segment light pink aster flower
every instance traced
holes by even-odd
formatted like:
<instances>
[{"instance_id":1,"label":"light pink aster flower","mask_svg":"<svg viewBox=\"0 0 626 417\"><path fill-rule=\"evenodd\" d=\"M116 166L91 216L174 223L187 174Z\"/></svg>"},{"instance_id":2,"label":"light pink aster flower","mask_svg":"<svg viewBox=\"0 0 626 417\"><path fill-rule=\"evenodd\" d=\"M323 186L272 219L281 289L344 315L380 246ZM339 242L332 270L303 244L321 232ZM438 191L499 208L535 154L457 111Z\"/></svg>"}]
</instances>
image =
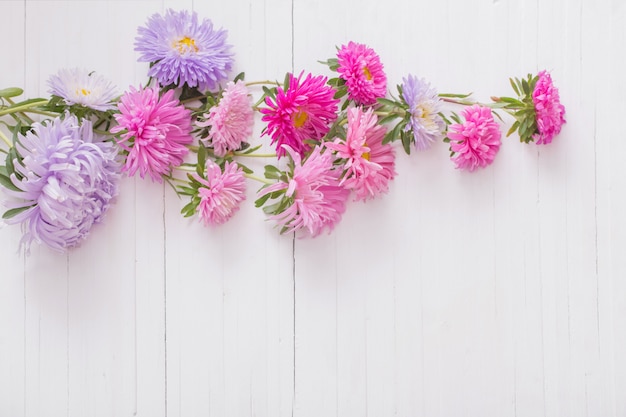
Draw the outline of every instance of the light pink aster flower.
<instances>
[{"instance_id":1,"label":"light pink aster flower","mask_svg":"<svg viewBox=\"0 0 626 417\"><path fill-rule=\"evenodd\" d=\"M276 144L276 150L278 157L285 156L285 151L282 145L287 145L303 157L311 148L304 140L320 140L329 130L329 126L337 117L336 113L339 100L334 98L335 90L326 84L327 78L323 76L313 76L309 73L304 79L302 72L297 78L289 73L289 87L285 90L278 86L275 100L270 97L266 97L265 102L269 108L263 108L259 111L264 114L262 120L268 123L265 134L272 137L272 144Z\"/></svg>"},{"instance_id":2,"label":"light pink aster flower","mask_svg":"<svg viewBox=\"0 0 626 417\"><path fill-rule=\"evenodd\" d=\"M198 215L205 225L217 225L225 223L239 210L240 204L245 198L245 179L243 171L236 163L227 161L222 172L220 166L211 161L207 161L206 168L206 179L202 178L196 173L192 174L193 178L204 186L197 189L201 200L197 208Z\"/></svg>"},{"instance_id":3,"label":"light pink aster flower","mask_svg":"<svg viewBox=\"0 0 626 417\"><path fill-rule=\"evenodd\" d=\"M362 44L350 42L346 45L342 45L337 54L339 68L337 70L341 79L345 80L349 98L353 100L358 104L367 106L376 104L378 98L386 96L386 76L381 62L379 57L374 50Z\"/></svg>"},{"instance_id":4,"label":"light pink aster flower","mask_svg":"<svg viewBox=\"0 0 626 417\"><path fill-rule=\"evenodd\" d=\"M173 97L174 90L167 91L163 96L159 98L159 90L155 87L136 90L132 85L129 91L122 96L118 105L120 113L114 115L119 125L111 129L112 133L122 132L118 144L129 152L123 169L133 176L138 169L142 179L148 173L153 181L162 182L161 176L170 173L172 168L180 165L188 151L187 145L192 143L190 111L186 109Z\"/></svg>"},{"instance_id":5,"label":"light pink aster flower","mask_svg":"<svg viewBox=\"0 0 626 417\"><path fill-rule=\"evenodd\" d=\"M564 116L565 112L564 106L560 103L560 99L558 90L553 84L550 74L545 71L538 72L538 79L532 94L533 102L535 107L537 127L539 133L532 135L537 144L547 144L551 143L554 137L560 133L562 126L565 122Z\"/></svg>"},{"instance_id":6,"label":"light pink aster flower","mask_svg":"<svg viewBox=\"0 0 626 417\"><path fill-rule=\"evenodd\" d=\"M260 193L259 197L277 191L285 190L286 197L290 199L290 203L284 210L270 217L281 227L283 234L304 229L313 237L319 235L325 228L330 232L341 219L349 193L345 188L339 185L340 172L333 169L333 158L330 152L322 152L321 146L316 146L311 152L307 159L303 162L299 153L284 144L285 151L293 158L294 168L288 183L280 181L263 189Z\"/></svg>"},{"instance_id":7,"label":"light pink aster flower","mask_svg":"<svg viewBox=\"0 0 626 417\"><path fill-rule=\"evenodd\" d=\"M368 200L388 191L388 182L395 177L395 155L391 144L382 144L386 131L384 126L377 124L377 117L371 108L364 112L359 106L348 110L348 123L346 140L338 139L331 143L326 143L327 147L337 152L338 157L345 160L345 172L341 184L345 187L355 191L355 200Z\"/></svg>"},{"instance_id":8,"label":"light pink aster flower","mask_svg":"<svg viewBox=\"0 0 626 417\"><path fill-rule=\"evenodd\" d=\"M484 107L476 105L467 108L462 112L465 122L461 124L450 124L448 131L448 137L450 140L450 148L456 154L452 158L457 168L472 171L479 167L483 168L492 163L501 145L501 133L498 125L494 119L490 108Z\"/></svg>"},{"instance_id":9,"label":"light pink aster flower","mask_svg":"<svg viewBox=\"0 0 626 417\"><path fill-rule=\"evenodd\" d=\"M254 118L254 112L252 106L251 98L244 82L240 80L237 83L229 82L223 92L222 97L217 105L211 108L208 113L204 115L206 121L196 123L201 127L210 127L209 134L206 140L210 140L216 155L221 157L225 156L228 152L238 150L241 146L252 133Z\"/></svg>"}]
</instances>

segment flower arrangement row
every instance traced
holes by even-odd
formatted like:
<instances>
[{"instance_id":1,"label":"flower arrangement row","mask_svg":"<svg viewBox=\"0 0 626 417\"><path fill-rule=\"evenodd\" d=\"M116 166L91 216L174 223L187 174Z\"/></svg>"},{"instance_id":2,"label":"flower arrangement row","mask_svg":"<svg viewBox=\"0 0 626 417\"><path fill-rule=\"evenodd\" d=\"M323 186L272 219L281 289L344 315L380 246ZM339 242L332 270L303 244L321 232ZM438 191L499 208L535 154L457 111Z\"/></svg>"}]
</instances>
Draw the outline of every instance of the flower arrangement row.
<instances>
[{"instance_id":1,"label":"flower arrangement row","mask_svg":"<svg viewBox=\"0 0 626 417\"><path fill-rule=\"evenodd\" d=\"M515 118L506 136L516 133L524 143L549 144L562 128L565 111L548 71L510 81L516 97L492 97L492 103L477 103L468 95L440 94L425 80L409 74L391 95L383 64L374 49L353 41L339 47L335 56L324 63L335 76L331 78L306 72L286 74L283 82L246 81L242 73L229 80L234 60L225 29L215 29L210 19L200 20L196 13L170 10L150 17L145 26L139 27L135 45L140 61L150 63L147 85L131 87L120 96L115 86L99 74L79 69L62 69L48 80L50 97L16 101L23 91L17 87L0 90L0 120L9 134L0 131L6 163L0 167L0 184L5 194L3 221L21 225L23 233L21 244L28 251L33 241L62 252L83 242L93 225L101 222L118 193L118 184L123 174L170 183L176 193L189 199L181 214L198 217L206 225L221 225L236 213L244 199L248 179L262 182L254 205L261 207L281 232L313 237L332 230L341 219L349 199L367 201L386 193L395 175L395 142L407 153L424 151L439 140L449 144L451 160L459 170L475 171L492 163L501 145L499 110ZM263 144L254 144L253 127L257 112L264 125L260 139L267 138L273 153L261 153ZM263 176L257 175L243 162L250 157L262 157L275 162L265 166ZM463 106L459 113L443 111L445 101ZM255 89L260 98L252 102Z\"/></svg>"}]
</instances>

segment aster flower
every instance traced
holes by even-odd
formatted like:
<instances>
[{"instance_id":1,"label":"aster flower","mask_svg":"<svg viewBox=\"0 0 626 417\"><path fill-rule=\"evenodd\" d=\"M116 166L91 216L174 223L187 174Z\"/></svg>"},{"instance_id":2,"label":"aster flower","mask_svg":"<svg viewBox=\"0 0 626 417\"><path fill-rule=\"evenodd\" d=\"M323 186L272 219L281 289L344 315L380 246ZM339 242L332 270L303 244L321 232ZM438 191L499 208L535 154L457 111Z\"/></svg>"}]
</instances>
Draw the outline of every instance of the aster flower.
<instances>
[{"instance_id":1,"label":"aster flower","mask_svg":"<svg viewBox=\"0 0 626 417\"><path fill-rule=\"evenodd\" d=\"M161 182L161 176L170 173L172 168L180 165L188 151L187 145L192 144L190 111L186 109L173 97L174 91L170 89L159 99L159 90L155 87L137 90L131 86L130 91L125 93L118 104L119 114L115 114L115 118L119 125L111 129L112 133L122 132L118 144L129 152L123 169L133 176L138 169L142 178L148 173L153 181Z\"/></svg>"},{"instance_id":2,"label":"aster flower","mask_svg":"<svg viewBox=\"0 0 626 417\"><path fill-rule=\"evenodd\" d=\"M15 215L4 220L9 224L21 224L24 232L21 242L28 252L33 241L43 244L57 251L64 251L79 244L88 234L93 225L101 222L113 198L117 195L120 165L116 158L118 153L114 144L94 135L90 121L84 119L81 126L75 116L66 113L63 119L57 118L45 124L35 123L32 130L24 135L19 135L15 145L18 156L14 161L14 171L11 175L11 181L14 186L4 192L13 199L5 204Z\"/></svg>"},{"instance_id":3,"label":"aster flower","mask_svg":"<svg viewBox=\"0 0 626 417\"><path fill-rule=\"evenodd\" d=\"M229 82L226 87L218 104L210 109L208 113L204 115L206 121L196 123L200 127L209 127L210 129L206 140L211 142L216 156L224 157L227 152L239 149L246 140L252 133L252 129L254 121L254 112L252 106L251 100L244 82L240 80L237 83Z\"/></svg>"},{"instance_id":4,"label":"aster flower","mask_svg":"<svg viewBox=\"0 0 626 417\"><path fill-rule=\"evenodd\" d=\"M156 78L162 86L174 85L181 86L186 83L189 87L196 87L200 90L215 89L220 81L225 80L232 67L233 61L230 45L225 44L227 33L224 29L214 30L212 22L206 18L199 23L197 13L184 11L176 12L169 8L163 16L156 13L149 18L146 27L139 27L135 43L135 50L141 53L139 61L153 63L148 73L150 77Z\"/></svg>"},{"instance_id":5,"label":"aster flower","mask_svg":"<svg viewBox=\"0 0 626 417\"><path fill-rule=\"evenodd\" d=\"M490 108L484 107L476 105L467 108L462 112L465 122L452 124L448 128L448 137L450 141L450 148L454 155L452 159L457 168L464 169L472 171L479 167L483 168L492 163L501 144L501 134L498 124L495 122Z\"/></svg>"},{"instance_id":6,"label":"aster flower","mask_svg":"<svg viewBox=\"0 0 626 417\"><path fill-rule=\"evenodd\" d=\"M60 69L57 74L51 76L48 82L50 88L49 92L53 95L62 98L67 105L80 105L98 111L106 111L114 108L112 101L117 97L116 88L111 82L100 75L88 71L83 69L74 68L72 69Z\"/></svg>"},{"instance_id":7,"label":"aster flower","mask_svg":"<svg viewBox=\"0 0 626 417\"><path fill-rule=\"evenodd\" d=\"M439 113L441 110L441 102L435 89L430 86L424 79L420 79L410 74L407 78L403 78L403 83L401 87L401 98L408 107L408 112L410 116L409 122L404 127L404 132L411 132L414 139L416 150L422 150L428 149L432 143L441 139L445 128L445 123Z\"/></svg>"},{"instance_id":8,"label":"aster flower","mask_svg":"<svg viewBox=\"0 0 626 417\"><path fill-rule=\"evenodd\" d=\"M338 64L337 71L341 79L345 81L349 98L359 105L365 105L367 106L376 104L378 98L383 98L386 94L386 76L381 62L379 57L374 50L362 44L351 42L346 45L342 45L337 54Z\"/></svg>"},{"instance_id":9,"label":"aster flower","mask_svg":"<svg viewBox=\"0 0 626 417\"><path fill-rule=\"evenodd\" d=\"M537 76L537 81L533 90L532 97L536 114L537 132L533 134L533 138L537 141L536 144L547 144L551 143L554 137L560 133L562 126L565 122L564 116L565 112L564 106L560 103L560 99L558 90L553 84L550 74L545 71L540 71Z\"/></svg>"},{"instance_id":10,"label":"aster flower","mask_svg":"<svg viewBox=\"0 0 626 417\"><path fill-rule=\"evenodd\" d=\"M227 161L222 172L220 166L211 161L206 162L206 179L196 173L192 174L192 178L198 183L198 194L199 200L196 209L200 219L207 225L217 225L225 223L228 220L239 210L240 203L245 199L245 179L243 171L236 163Z\"/></svg>"},{"instance_id":11,"label":"aster flower","mask_svg":"<svg viewBox=\"0 0 626 417\"><path fill-rule=\"evenodd\" d=\"M277 154L279 158L285 155L285 148L281 145L287 145L302 156L310 150L310 146L305 140L320 140L329 130L329 126L337 117L336 111L339 100L334 98L335 90L326 84L327 78L323 76L313 76L309 73L303 80L303 72L298 77L288 74L288 85L284 89L280 87L277 88L275 97L266 97L265 102L268 108L263 108L259 111L264 114L262 120L268 123L267 129L264 134L272 137L272 144L276 144Z\"/></svg>"},{"instance_id":12,"label":"aster flower","mask_svg":"<svg viewBox=\"0 0 626 417\"><path fill-rule=\"evenodd\" d=\"M278 182L261 190L257 202L257 206L261 205L270 197L274 198L277 194L282 194L282 200L265 211L273 214L270 218L275 221L281 228L281 233L288 233L303 230L313 237L317 236L326 229L330 232L341 219L349 193L345 188L339 185L340 172L333 169L333 159L330 152L322 152L323 148L318 145L313 149L307 159L303 162L299 153L288 146L284 145L285 150L292 159L293 169L286 177L282 176Z\"/></svg>"},{"instance_id":13,"label":"aster flower","mask_svg":"<svg viewBox=\"0 0 626 417\"><path fill-rule=\"evenodd\" d=\"M506 135L508 136L517 131L521 142L529 143L534 141L538 144L549 144L560 131L562 126L565 122L565 107L561 104L558 90L553 84L550 74L545 71L541 71L535 77L530 74L525 78L521 79L514 78L510 79L511 85L519 98L503 97L491 97L497 104L515 117L515 121Z\"/></svg>"},{"instance_id":14,"label":"aster flower","mask_svg":"<svg viewBox=\"0 0 626 417\"><path fill-rule=\"evenodd\" d=\"M382 144L386 131L385 127L377 124L377 117L371 108L365 112L359 107L349 109L347 114L348 122L346 140L338 139L324 145L330 149L336 151L336 156L345 160L345 172L340 184L349 189L355 191L355 200L368 200L388 191L388 182L394 178L395 156L391 144Z\"/></svg>"}]
</instances>

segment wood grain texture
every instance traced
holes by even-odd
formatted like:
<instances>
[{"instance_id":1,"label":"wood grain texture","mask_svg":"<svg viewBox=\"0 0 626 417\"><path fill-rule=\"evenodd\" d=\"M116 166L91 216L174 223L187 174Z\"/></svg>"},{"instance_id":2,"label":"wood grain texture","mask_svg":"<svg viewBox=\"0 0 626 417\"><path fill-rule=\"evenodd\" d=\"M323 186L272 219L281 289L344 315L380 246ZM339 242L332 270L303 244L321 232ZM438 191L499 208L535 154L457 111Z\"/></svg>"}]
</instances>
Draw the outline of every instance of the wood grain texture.
<instances>
[{"instance_id":1,"label":"wood grain texture","mask_svg":"<svg viewBox=\"0 0 626 417\"><path fill-rule=\"evenodd\" d=\"M86 67L111 79L121 90L146 83L147 64L137 63L133 46L136 30L153 13L171 8L193 10L227 30L237 60L232 74L245 70L247 80L282 79L287 71L331 74L319 61L334 56L337 47L352 40L373 46L384 63L390 91L409 73L428 79L441 92L475 92L478 99L511 94L507 78L550 69L567 109L567 124L551 146L524 145L514 136L506 139L493 165L471 174L455 170L444 142L409 157L397 148L397 177L384 198L365 203L352 202L333 234L306 241L280 235L252 203L259 185L249 182L246 203L229 223L215 229L179 215L185 203L166 185L125 177L115 206L82 246L63 256L35 246L29 257L19 250L20 227L0 228L0 417L113 416L177 417L212 416L412 416L445 417L468 416L626 416L626 257L626 168L621 160L626 148L618 123L626 112L623 96L626 92L626 6L619 1L552 0L534 3L497 0L418 2L243 0L228 2L184 0L0 0L0 12L9 41L0 43L0 56L7 58L0 74L0 87L23 86L27 97L47 95L46 79L62 67ZM269 148L258 117L252 142ZM258 173L266 161L249 162ZM503 115L505 132L513 120Z\"/></svg>"}]
</instances>

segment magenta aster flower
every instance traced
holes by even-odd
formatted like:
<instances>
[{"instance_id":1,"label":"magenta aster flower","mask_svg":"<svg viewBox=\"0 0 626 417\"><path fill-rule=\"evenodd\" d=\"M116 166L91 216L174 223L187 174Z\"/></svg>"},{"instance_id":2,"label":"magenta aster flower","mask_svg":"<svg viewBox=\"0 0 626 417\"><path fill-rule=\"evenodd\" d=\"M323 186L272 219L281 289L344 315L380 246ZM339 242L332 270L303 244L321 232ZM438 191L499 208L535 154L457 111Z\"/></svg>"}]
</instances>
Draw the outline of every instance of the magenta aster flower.
<instances>
[{"instance_id":1,"label":"magenta aster flower","mask_svg":"<svg viewBox=\"0 0 626 417\"><path fill-rule=\"evenodd\" d=\"M532 96L536 114L536 118L538 133L532 135L537 144L547 144L551 143L554 137L560 133L562 126L565 122L564 116L565 112L565 108L560 102L558 89L553 84L550 74L545 71L538 72L538 79L533 92Z\"/></svg>"},{"instance_id":2,"label":"magenta aster flower","mask_svg":"<svg viewBox=\"0 0 626 417\"><path fill-rule=\"evenodd\" d=\"M289 182L278 182L265 188L260 192L259 197L278 191L285 190L285 195L288 200L288 205L284 210L269 217L279 225L283 232L291 232L305 229L312 237L318 236L325 228L330 232L341 219L349 193L345 188L339 185L340 172L333 169L333 159L330 152L322 152L320 145L314 148L306 160L302 162L300 154L286 145L284 145L286 152L293 158L294 166Z\"/></svg>"},{"instance_id":3,"label":"magenta aster flower","mask_svg":"<svg viewBox=\"0 0 626 417\"><path fill-rule=\"evenodd\" d=\"M5 220L7 224L22 224L23 232L21 243L28 252L33 241L44 244L54 250L62 252L81 243L87 236L92 226L101 222L118 191L120 163L116 160L118 153L115 144L93 134L91 121L84 120L80 126L76 117L66 113L63 119L57 118L44 124L34 123L32 131L19 136L15 146L19 157L14 160L15 173L11 173L11 181L19 191L7 189L3 191L14 200L5 203L9 209L24 209L20 213Z\"/></svg>"},{"instance_id":4,"label":"magenta aster flower","mask_svg":"<svg viewBox=\"0 0 626 417\"><path fill-rule=\"evenodd\" d=\"M341 184L345 187L355 191L356 200L368 200L388 191L388 182L395 177L395 156L391 144L382 144L386 131L385 127L377 124L377 117L371 108L365 112L359 107L348 109L348 123L346 140L338 139L331 143L326 143L326 147L336 151L338 157L345 160L345 172Z\"/></svg>"},{"instance_id":5,"label":"magenta aster flower","mask_svg":"<svg viewBox=\"0 0 626 417\"><path fill-rule=\"evenodd\" d=\"M365 45L351 42L347 45L343 45L338 52L337 56L339 66L337 70L341 79L345 80L349 98L353 100L358 104L367 106L376 104L378 98L386 96L386 76L383 69L383 65L375 51Z\"/></svg>"},{"instance_id":6,"label":"magenta aster flower","mask_svg":"<svg viewBox=\"0 0 626 417\"><path fill-rule=\"evenodd\" d=\"M115 86L109 81L101 76L83 69L73 68L75 69L62 69L56 74L51 76L48 82L51 94L63 98L66 104L71 105L81 105L99 111L105 111L115 108L112 102L117 95Z\"/></svg>"},{"instance_id":7,"label":"magenta aster flower","mask_svg":"<svg viewBox=\"0 0 626 417\"><path fill-rule=\"evenodd\" d=\"M204 115L206 121L196 123L201 127L210 127L209 134L206 140L210 140L216 155L222 157L230 151L238 150L241 146L252 133L254 118L254 112L252 106L251 100L244 82L240 80L236 83L230 82L228 83L218 104L210 109L208 113Z\"/></svg>"},{"instance_id":8,"label":"magenta aster flower","mask_svg":"<svg viewBox=\"0 0 626 417\"><path fill-rule=\"evenodd\" d=\"M186 11L176 12L169 8L164 16L156 14L150 17L145 27L138 28L138 34L135 44L135 50L141 53L139 61L153 63L148 74L157 79L162 86L173 84L179 86L186 84L190 87L196 87L202 91L216 88L219 82L226 79L233 63L230 45L225 44L227 33L224 29L214 30L212 22L206 18L199 22L195 11L190 14Z\"/></svg>"},{"instance_id":9,"label":"magenta aster flower","mask_svg":"<svg viewBox=\"0 0 626 417\"><path fill-rule=\"evenodd\" d=\"M272 136L272 144L276 144L277 154L279 158L285 155L285 149L282 145L287 145L302 156L311 149L305 140L320 140L329 130L329 126L337 117L336 113L339 100L334 98L335 90L326 84L327 78L323 76L313 76L309 74L303 79L303 72L297 78L289 73L289 87L285 90L278 86L275 100L270 97L266 97L265 101L268 107L260 110L264 115L262 120L269 123L264 134Z\"/></svg>"},{"instance_id":10,"label":"magenta aster flower","mask_svg":"<svg viewBox=\"0 0 626 417\"><path fill-rule=\"evenodd\" d=\"M445 129L445 123L439 113L441 110L441 101L435 89L431 87L429 83L410 74L407 78L403 78L402 91L402 99L407 104L410 115L410 120L405 127L405 131L412 133L415 141L416 150L423 150L427 149L436 141L440 140L443 136L443 132Z\"/></svg>"},{"instance_id":11,"label":"magenta aster flower","mask_svg":"<svg viewBox=\"0 0 626 417\"><path fill-rule=\"evenodd\" d=\"M243 171L236 163L227 161L222 172L220 166L211 161L207 161L206 168L206 179L202 178L196 173L192 174L193 178L204 186L198 188L198 193L200 197L200 202L197 208L198 215L205 225L217 225L225 223L228 220L239 210L240 203L245 199L245 179Z\"/></svg>"},{"instance_id":12,"label":"magenta aster flower","mask_svg":"<svg viewBox=\"0 0 626 417\"><path fill-rule=\"evenodd\" d=\"M462 113L466 121L461 124L450 124L448 131L448 137L450 140L450 148L456 154L452 159L455 163L457 168L464 169L472 171L479 167L482 168L492 163L501 145L501 134L498 124L495 122L490 108L474 105L465 109Z\"/></svg>"},{"instance_id":13,"label":"magenta aster flower","mask_svg":"<svg viewBox=\"0 0 626 417\"><path fill-rule=\"evenodd\" d=\"M112 133L122 132L118 143L129 152L123 169L133 176L138 169L142 178L148 173L153 181L161 182L161 176L170 173L172 168L180 165L188 151L187 145L192 144L190 111L184 108L173 96L174 90L167 91L160 99L157 87L136 90L131 86L129 91L123 95L118 106L120 113L114 115L119 125L111 129Z\"/></svg>"}]
</instances>

